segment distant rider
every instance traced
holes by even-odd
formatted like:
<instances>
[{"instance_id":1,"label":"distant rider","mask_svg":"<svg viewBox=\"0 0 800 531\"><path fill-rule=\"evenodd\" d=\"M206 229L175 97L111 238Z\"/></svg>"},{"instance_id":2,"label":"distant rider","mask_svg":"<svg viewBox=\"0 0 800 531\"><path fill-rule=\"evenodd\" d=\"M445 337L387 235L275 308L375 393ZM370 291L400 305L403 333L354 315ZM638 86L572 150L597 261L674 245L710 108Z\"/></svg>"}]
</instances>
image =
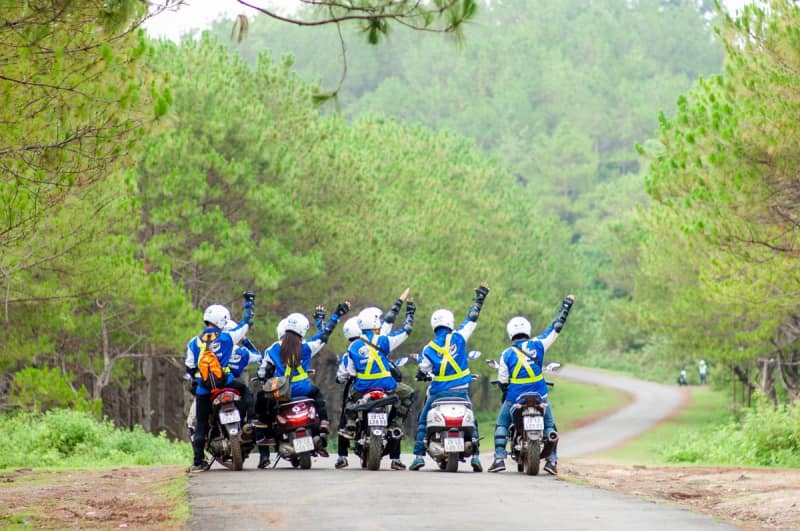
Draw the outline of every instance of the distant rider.
<instances>
[{"instance_id":1,"label":"distant rider","mask_svg":"<svg viewBox=\"0 0 800 531\"><path fill-rule=\"evenodd\" d=\"M243 321L231 330L223 330L230 319L230 312L225 306L214 304L206 308L202 317L206 327L198 336L191 339L188 343L184 362L187 373L196 380L195 408L197 417L195 430L192 443L195 456L190 471L201 471L207 469L204 452L206 438L209 427L209 416L211 412L211 399L210 390L203 386L197 366L199 357L205 346L210 348L216 355L225 374L225 386L235 389L239 392L245 402L249 417L252 413L253 405L252 395L248 387L236 379L229 365L234 354L234 346L244 338L253 322L254 315L253 308L255 295L246 291L245 296Z\"/></svg>"},{"instance_id":2,"label":"distant rider","mask_svg":"<svg viewBox=\"0 0 800 531\"><path fill-rule=\"evenodd\" d=\"M472 378L468 363L467 342L476 327L478 318L486 296L489 292L489 288L482 284L475 290L476 294L473 304L469 309L467 317L454 332L454 314L446 309L435 310L431 318L431 326L434 332L434 338L420 353L418 379L432 379L428 392L428 397L419 415L414 450L415 458L410 466L410 470L419 470L425 465L424 456L424 441L427 423L427 416L433 402L437 399L445 397L459 398L470 401L469 388ZM470 463L475 472L483 472L477 448ZM479 439L476 419L475 440Z\"/></svg>"},{"instance_id":3,"label":"distant rider","mask_svg":"<svg viewBox=\"0 0 800 531\"><path fill-rule=\"evenodd\" d=\"M488 472L499 472L505 470L506 447L508 430L512 422L510 409L519 396L528 392L537 392L547 402L547 386L542 371L545 353L557 338L562 330L575 299L574 295L569 295L563 300L560 313L548 329L535 338L531 338L531 324L526 318L519 316L511 318L506 325L507 335L512 342L511 346L504 350L499 361L498 379L504 391L504 399L497 418L495 434L495 459ZM544 417L544 433L546 438L556 430L552 409L548 404ZM553 475L557 475L557 453L555 447L552 452L546 459L544 470Z\"/></svg>"}]
</instances>

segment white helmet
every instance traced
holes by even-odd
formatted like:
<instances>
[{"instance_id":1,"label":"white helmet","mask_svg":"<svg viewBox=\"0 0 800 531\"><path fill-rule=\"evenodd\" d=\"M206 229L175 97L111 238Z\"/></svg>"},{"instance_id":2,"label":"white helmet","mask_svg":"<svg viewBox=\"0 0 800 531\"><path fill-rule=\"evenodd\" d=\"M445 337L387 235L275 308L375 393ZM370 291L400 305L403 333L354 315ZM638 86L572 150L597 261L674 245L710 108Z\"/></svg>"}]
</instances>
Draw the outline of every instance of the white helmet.
<instances>
[{"instance_id":1,"label":"white helmet","mask_svg":"<svg viewBox=\"0 0 800 531\"><path fill-rule=\"evenodd\" d=\"M226 307L218 304L214 304L206 308L203 315L203 321L211 324L219 328L223 328L230 319L230 312Z\"/></svg>"},{"instance_id":2,"label":"white helmet","mask_svg":"<svg viewBox=\"0 0 800 531\"><path fill-rule=\"evenodd\" d=\"M509 339L521 334L531 337L531 323L525 318L521 316L517 316L510 319L506 325L506 329Z\"/></svg>"},{"instance_id":3,"label":"white helmet","mask_svg":"<svg viewBox=\"0 0 800 531\"><path fill-rule=\"evenodd\" d=\"M279 340L285 335L286 328L287 324L287 319L285 318L280 321L276 327L276 333Z\"/></svg>"},{"instance_id":4,"label":"white helmet","mask_svg":"<svg viewBox=\"0 0 800 531\"><path fill-rule=\"evenodd\" d=\"M358 338L361 334L361 329L359 325L359 317L351 317L344 323L343 328L343 333L346 339L351 339Z\"/></svg>"},{"instance_id":5,"label":"white helmet","mask_svg":"<svg viewBox=\"0 0 800 531\"><path fill-rule=\"evenodd\" d=\"M440 327L445 327L451 330L455 329L454 328L454 316L452 312L446 309L441 309L434 311L431 317L431 326L434 331Z\"/></svg>"},{"instance_id":6,"label":"white helmet","mask_svg":"<svg viewBox=\"0 0 800 531\"><path fill-rule=\"evenodd\" d=\"M300 337L304 337L310 325L309 321L303 314L297 313L292 313L287 316L285 320L286 322L285 330L297 333Z\"/></svg>"},{"instance_id":7,"label":"white helmet","mask_svg":"<svg viewBox=\"0 0 800 531\"><path fill-rule=\"evenodd\" d=\"M374 307L368 307L361 311L358 316L358 324L361 330L372 330L381 328L382 316L382 312L380 308Z\"/></svg>"}]
</instances>

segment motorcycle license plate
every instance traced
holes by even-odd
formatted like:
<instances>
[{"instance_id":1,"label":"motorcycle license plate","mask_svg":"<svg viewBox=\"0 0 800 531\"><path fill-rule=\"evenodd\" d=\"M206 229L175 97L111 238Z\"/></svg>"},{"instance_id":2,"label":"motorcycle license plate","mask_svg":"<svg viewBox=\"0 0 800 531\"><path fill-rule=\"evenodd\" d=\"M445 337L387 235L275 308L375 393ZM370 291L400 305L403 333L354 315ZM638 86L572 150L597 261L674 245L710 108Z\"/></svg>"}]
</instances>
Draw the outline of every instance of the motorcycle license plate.
<instances>
[{"instance_id":1,"label":"motorcycle license plate","mask_svg":"<svg viewBox=\"0 0 800 531\"><path fill-rule=\"evenodd\" d=\"M314 450L314 443L312 437L307 436L305 437L301 437L294 439L293 444L294 449L296 453L300 453L307 452Z\"/></svg>"},{"instance_id":2,"label":"motorcycle license plate","mask_svg":"<svg viewBox=\"0 0 800 531\"><path fill-rule=\"evenodd\" d=\"M240 421L240 415L238 409L234 409L229 411L219 411L219 417L221 424L226 424Z\"/></svg>"},{"instance_id":3,"label":"motorcycle license plate","mask_svg":"<svg viewBox=\"0 0 800 531\"><path fill-rule=\"evenodd\" d=\"M368 426L388 426L388 413L368 413Z\"/></svg>"},{"instance_id":4,"label":"motorcycle license plate","mask_svg":"<svg viewBox=\"0 0 800 531\"><path fill-rule=\"evenodd\" d=\"M463 438L457 437L446 437L444 440L444 448L445 452L464 452L464 442Z\"/></svg>"},{"instance_id":5,"label":"motorcycle license plate","mask_svg":"<svg viewBox=\"0 0 800 531\"><path fill-rule=\"evenodd\" d=\"M544 422L543 417L539 416L527 416L523 418L524 427L523 425L525 431L544 430Z\"/></svg>"}]
</instances>

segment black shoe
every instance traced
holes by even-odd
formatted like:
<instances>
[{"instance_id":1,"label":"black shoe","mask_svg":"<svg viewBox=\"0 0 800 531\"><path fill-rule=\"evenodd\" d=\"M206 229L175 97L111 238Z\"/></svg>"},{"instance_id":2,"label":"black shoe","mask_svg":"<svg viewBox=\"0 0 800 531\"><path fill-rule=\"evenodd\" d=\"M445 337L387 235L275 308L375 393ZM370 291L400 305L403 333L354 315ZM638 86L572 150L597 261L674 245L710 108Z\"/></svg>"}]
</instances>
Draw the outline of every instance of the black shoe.
<instances>
[{"instance_id":1,"label":"black shoe","mask_svg":"<svg viewBox=\"0 0 800 531\"><path fill-rule=\"evenodd\" d=\"M343 456L339 456L336 461L335 466L336 469L340 469L344 468L348 466L348 462L347 457Z\"/></svg>"},{"instance_id":2,"label":"black shoe","mask_svg":"<svg viewBox=\"0 0 800 531\"><path fill-rule=\"evenodd\" d=\"M488 472L498 472L503 471L506 469L504 459L496 458L495 459L491 466L489 467Z\"/></svg>"},{"instance_id":3,"label":"black shoe","mask_svg":"<svg viewBox=\"0 0 800 531\"><path fill-rule=\"evenodd\" d=\"M270 459L269 456L263 456L259 458L258 468L260 469L264 469L268 467L270 463Z\"/></svg>"},{"instance_id":4,"label":"black shoe","mask_svg":"<svg viewBox=\"0 0 800 531\"><path fill-rule=\"evenodd\" d=\"M191 473L202 472L206 471L210 468L207 462L202 462L199 464L195 463L190 466L189 471Z\"/></svg>"},{"instance_id":5,"label":"black shoe","mask_svg":"<svg viewBox=\"0 0 800 531\"><path fill-rule=\"evenodd\" d=\"M553 462L547 461L544 466L544 470L548 473L552 475L558 475L557 468L557 463Z\"/></svg>"},{"instance_id":6,"label":"black shoe","mask_svg":"<svg viewBox=\"0 0 800 531\"><path fill-rule=\"evenodd\" d=\"M399 459L392 459L391 464L391 469L394 470L404 470L406 469L406 465Z\"/></svg>"}]
</instances>

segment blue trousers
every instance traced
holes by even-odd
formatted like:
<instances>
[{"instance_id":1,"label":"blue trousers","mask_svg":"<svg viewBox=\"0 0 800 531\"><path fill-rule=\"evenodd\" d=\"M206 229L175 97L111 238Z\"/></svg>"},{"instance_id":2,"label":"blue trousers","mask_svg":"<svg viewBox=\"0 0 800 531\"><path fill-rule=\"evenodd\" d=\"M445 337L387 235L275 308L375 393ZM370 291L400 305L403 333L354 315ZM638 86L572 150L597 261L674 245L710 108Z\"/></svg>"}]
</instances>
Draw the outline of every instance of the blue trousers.
<instances>
[{"instance_id":1,"label":"blue trousers","mask_svg":"<svg viewBox=\"0 0 800 531\"><path fill-rule=\"evenodd\" d=\"M424 446L424 441L427 424L427 415L433 402L440 398L457 398L464 399L471 402L470 399L468 389L460 389L458 390L449 390L429 395L420 413L418 420L418 425L413 453L418 456L424 455L425 451ZM475 430L474 437L477 441L479 437L478 432L478 424L477 417L475 417ZM473 455L479 455L477 448Z\"/></svg>"},{"instance_id":2,"label":"blue trousers","mask_svg":"<svg viewBox=\"0 0 800 531\"><path fill-rule=\"evenodd\" d=\"M496 424L495 435L495 458L500 459L505 459L507 455L507 450L506 450L508 430L512 423L512 419L510 411L512 404L510 401L504 401L499 412ZM555 425L552 410L548 403L544 417L544 430L545 436L555 430ZM546 459L550 462L557 463L557 456L555 450Z\"/></svg>"}]
</instances>

